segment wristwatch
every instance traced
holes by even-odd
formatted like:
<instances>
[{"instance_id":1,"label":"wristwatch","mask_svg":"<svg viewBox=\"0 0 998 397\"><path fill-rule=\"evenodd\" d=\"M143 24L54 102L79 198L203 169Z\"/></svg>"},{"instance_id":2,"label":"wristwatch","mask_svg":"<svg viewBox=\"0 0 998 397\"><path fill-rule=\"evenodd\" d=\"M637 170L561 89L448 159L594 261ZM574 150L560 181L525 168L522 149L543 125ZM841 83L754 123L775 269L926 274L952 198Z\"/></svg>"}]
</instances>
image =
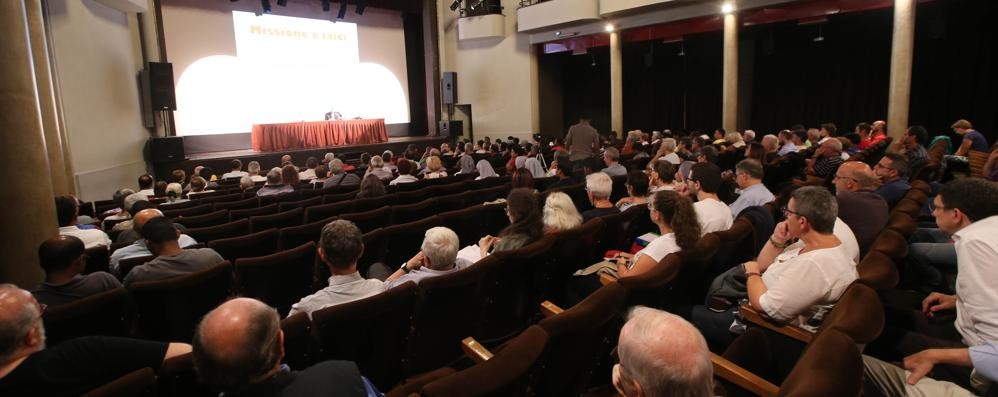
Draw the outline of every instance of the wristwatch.
<instances>
[{"instance_id":1,"label":"wristwatch","mask_svg":"<svg viewBox=\"0 0 998 397\"><path fill-rule=\"evenodd\" d=\"M399 268L405 273L409 273L411 270L407 267L408 262L404 262L402 266Z\"/></svg>"}]
</instances>

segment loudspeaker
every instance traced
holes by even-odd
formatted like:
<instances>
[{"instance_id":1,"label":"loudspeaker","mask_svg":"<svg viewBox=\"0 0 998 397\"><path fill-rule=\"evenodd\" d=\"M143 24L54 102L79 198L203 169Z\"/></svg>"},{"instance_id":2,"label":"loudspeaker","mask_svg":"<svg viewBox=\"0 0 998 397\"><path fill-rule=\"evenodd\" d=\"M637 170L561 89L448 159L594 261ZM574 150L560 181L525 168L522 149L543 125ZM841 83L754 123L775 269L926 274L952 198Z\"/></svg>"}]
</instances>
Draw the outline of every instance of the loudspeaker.
<instances>
[{"instance_id":1,"label":"loudspeaker","mask_svg":"<svg viewBox=\"0 0 998 397\"><path fill-rule=\"evenodd\" d=\"M463 134L463 120L441 120L438 124L438 136L442 137L457 136Z\"/></svg>"},{"instance_id":2,"label":"loudspeaker","mask_svg":"<svg viewBox=\"0 0 998 397\"><path fill-rule=\"evenodd\" d=\"M182 137L155 137L150 139L150 160L154 163L161 163L179 161L185 160L184 142Z\"/></svg>"},{"instance_id":3,"label":"loudspeaker","mask_svg":"<svg viewBox=\"0 0 998 397\"><path fill-rule=\"evenodd\" d=\"M149 62L148 66L149 72L150 96L152 111L167 110L176 111L176 105L173 72L171 63L157 62Z\"/></svg>"},{"instance_id":4,"label":"loudspeaker","mask_svg":"<svg viewBox=\"0 0 998 397\"><path fill-rule=\"evenodd\" d=\"M443 72L442 77L442 99L444 104L452 105L457 103L457 79L456 72Z\"/></svg>"}]
</instances>

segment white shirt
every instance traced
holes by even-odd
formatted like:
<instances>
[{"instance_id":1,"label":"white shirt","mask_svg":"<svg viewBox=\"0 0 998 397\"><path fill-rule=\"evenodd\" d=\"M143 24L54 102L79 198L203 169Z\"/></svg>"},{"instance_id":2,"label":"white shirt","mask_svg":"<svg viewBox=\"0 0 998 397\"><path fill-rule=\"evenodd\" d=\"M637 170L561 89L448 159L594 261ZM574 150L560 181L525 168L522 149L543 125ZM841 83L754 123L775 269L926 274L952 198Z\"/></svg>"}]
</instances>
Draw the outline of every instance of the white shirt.
<instances>
[{"instance_id":1,"label":"white shirt","mask_svg":"<svg viewBox=\"0 0 998 397\"><path fill-rule=\"evenodd\" d=\"M314 168L310 168L300 172L299 175L299 179L302 180L308 180L316 178L315 170Z\"/></svg>"},{"instance_id":2,"label":"white shirt","mask_svg":"<svg viewBox=\"0 0 998 397\"><path fill-rule=\"evenodd\" d=\"M998 277L998 237L998 216L992 216L972 223L952 235L957 256L958 268L955 291L958 298L956 304L957 317L954 325L968 346L980 345L988 341L998 341L998 288L994 285Z\"/></svg>"},{"instance_id":3,"label":"white shirt","mask_svg":"<svg viewBox=\"0 0 998 397\"><path fill-rule=\"evenodd\" d=\"M761 308L768 316L779 321L789 322L799 316L808 314L812 306L834 304L850 284L859 277L854 262L841 244L835 247L816 250L801 254L802 246L789 247L776 257L773 262L761 276L767 290L759 299Z\"/></svg>"},{"instance_id":4,"label":"white shirt","mask_svg":"<svg viewBox=\"0 0 998 397\"><path fill-rule=\"evenodd\" d=\"M701 229L701 235L705 235L711 232L728 230L731 227L733 220L731 211L727 205L720 201L712 198L707 198L693 203Z\"/></svg>"},{"instance_id":5,"label":"white shirt","mask_svg":"<svg viewBox=\"0 0 998 397\"><path fill-rule=\"evenodd\" d=\"M84 244L86 249L98 246L102 246L110 245L111 241L106 233L98 229L80 229L77 225L59 227L59 234L63 236L73 236L79 238Z\"/></svg>"},{"instance_id":6,"label":"white shirt","mask_svg":"<svg viewBox=\"0 0 998 397\"><path fill-rule=\"evenodd\" d=\"M250 175L250 177L253 182L257 182L266 181L266 177L261 175Z\"/></svg>"},{"instance_id":7,"label":"white shirt","mask_svg":"<svg viewBox=\"0 0 998 397\"><path fill-rule=\"evenodd\" d=\"M648 256L657 263L670 253L678 252L682 249L676 243L674 232L657 237L644 248L634 255L632 264L637 263L641 256Z\"/></svg>"},{"instance_id":8,"label":"white shirt","mask_svg":"<svg viewBox=\"0 0 998 397\"><path fill-rule=\"evenodd\" d=\"M240 178L243 176L249 176L248 172L244 171L232 171L222 175L222 179L235 178L239 177Z\"/></svg>"},{"instance_id":9,"label":"white shirt","mask_svg":"<svg viewBox=\"0 0 998 397\"><path fill-rule=\"evenodd\" d=\"M388 185L396 185L400 183L411 183L419 181L417 180L419 179L414 176L410 175L401 175L388 183L390 184Z\"/></svg>"},{"instance_id":10,"label":"white shirt","mask_svg":"<svg viewBox=\"0 0 998 397\"><path fill-rule=\"evenodd\" d=\"M675 165L680 165L681 161L680 157L674 152L673 152L659 158L659 160L663 160Z\"/></svg>"},{"instance_id":11,"label":"white shirt","mask_svg":"<svg viewBox=\"0 0 998 397\"><path fill-rule=\"evenodd\" d=\"M137 192L135 193L143 195L147 197L154 197L155 195L154 190L152 189L144 189Z\"/></svg>"},{"instance_id":12,"label":"white shirt","mask_svg":"<svg viewBox=\"0 0 998 397\"><path fill-rule=\"evenodd\" d=\"M837 217L833 229L833 234L840 240L843 248L849 257L853 259L854 265L860 261L860 250L858 242L852 230L845 222L838 218Z\"/></svg>"},{"instance_id":13,"label":"white shirt","mask_svg":"<svg viewBox=\"0 0 998 397\"><path fill-rule=\"evenodd\" d=\"M357 271L347 275L334 275L329 278L327 287L313 294L302 299L291 307L288 316L303 312L309 313L310 318L312 312L320 309L361 299L378 294L384 290L384 283L376 279L363 279Z\"/></svg>"}]
</instances>

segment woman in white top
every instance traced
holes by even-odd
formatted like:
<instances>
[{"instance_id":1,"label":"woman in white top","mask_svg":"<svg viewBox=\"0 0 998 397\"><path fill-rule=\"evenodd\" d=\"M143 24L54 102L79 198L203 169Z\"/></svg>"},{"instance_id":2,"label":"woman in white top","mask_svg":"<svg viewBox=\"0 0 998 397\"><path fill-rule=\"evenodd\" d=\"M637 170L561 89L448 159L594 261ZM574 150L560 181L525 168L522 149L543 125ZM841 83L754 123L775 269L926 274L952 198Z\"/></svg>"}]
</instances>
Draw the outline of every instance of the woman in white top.
<instances>
[{"instance_id":1,"label":"woman in white top","mask_svg":"<svg viewBox=\"0 0 998 397\"><path fill-rule=\"evenodd\" d=\"M546 173L540 161L535 157L528 157L524 163L524 167L531 173L532 177L537 178L541 178L546 176Z\"/></svg>"},{"instance_id":2,"label":"woman in white top","mask_svg":"<svg viewBox=\"0 0 998 397\"><path fill-rule=\"evenodd\" d=\"M652 160L648 174L649 180L648 187L649 185L648 191L651 193L655 193L661 191L671 191L675 190L675 178L676 170L674 165L668 161L658 160Z\"/></svg>"},{"instance_id":3,"label":"woman in white top","mask_svg":"<svg viewBox=\"0 0 998 397\"><path fill-rule=\"evenodd\" d=\"M546 198L542 213L545 234L557 232L574 228L581 225L583 218L568 195L562 192L552 192Z\"/></svg>"},{"instance_id":4,"label":"woman in white top","mask_svg":"<svg viewBox=\"0 0 998 397\"><path fill-rule=\"evenodd\" d=\"M479 176L474 179L479 180L491 177L496 177L498 176L491 165L487 160L483 159L478 162L476 166Z\"/></svg>"},{"instance_id":5,"label":"woman in white top","mask_svg":"<svg viewBox=\"0 0 998 397\"><path fill-rule=\"evenodd\" d=\"M411 183L419 181L415 176L411 175L412 172L415 167L415 163L403 158L398 160L397 169L400 175L389 183L389 185L396 185L402 183Z\"/></svg>"},{"instance_id":6,"label":"woman in white top","mask_svg":"<svg viewBox=\"0 0 998 397\"><path fill-rule=\"evenodd\" d=\"M677 145L677 141L673 138L666 138L662 140L661 146L658 152L654 158L662 161L666 161L674 165L678 165L681 161L680 157L675 152Z\"/></svg>"}]
</instances>

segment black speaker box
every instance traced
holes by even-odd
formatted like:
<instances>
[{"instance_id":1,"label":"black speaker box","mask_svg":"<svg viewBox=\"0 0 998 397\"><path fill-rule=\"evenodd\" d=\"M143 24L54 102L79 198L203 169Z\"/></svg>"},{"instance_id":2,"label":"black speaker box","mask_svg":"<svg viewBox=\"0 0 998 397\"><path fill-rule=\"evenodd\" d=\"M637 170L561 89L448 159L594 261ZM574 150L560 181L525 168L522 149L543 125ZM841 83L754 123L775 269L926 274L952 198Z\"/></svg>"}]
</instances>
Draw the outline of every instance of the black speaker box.
<instances>
[{"instance_id":1,"label":"black speaker box","mask_svg":"<svg viewBox=\"0 0 998 397\"><path fill-rule=\"evenodd\" d=\"M155 137L150 139L150 160L154 163L161 163L179 161L185 160L184 142L182 137Z\"/></svg>"},{"instance_id":2,"label":"black speaker box","mask_svg":"<svg viewBox=\"0 0 998 397\"><path fill-rule=\"evenodd\" d=\"M176 103L172 63L156 62L149 62L148 66L149 74L150 96L152 111L167 110L176 111Z\"/></svg>"},{"instance_id":3,"label":"black speaker box","mask_svg":"<svg viewBox=\"0 0 998 397\"><path fill-rule=\"evenodd\" d=\"M443 137L458 136L463 134L463 120L440 120L438 126L438 136Z\"/></svg>"},{"instance_id":4,"label":"black speaker box","mask_svg":"<svg viewBox=\"0 0 998 397\"><path fill-rule=\"evenodd\" d=\"M456 72L443 72L442 77L442 90L441 95L444 104L452 105L457 103L457 79Z\"/></svg>"}]
</instances>

